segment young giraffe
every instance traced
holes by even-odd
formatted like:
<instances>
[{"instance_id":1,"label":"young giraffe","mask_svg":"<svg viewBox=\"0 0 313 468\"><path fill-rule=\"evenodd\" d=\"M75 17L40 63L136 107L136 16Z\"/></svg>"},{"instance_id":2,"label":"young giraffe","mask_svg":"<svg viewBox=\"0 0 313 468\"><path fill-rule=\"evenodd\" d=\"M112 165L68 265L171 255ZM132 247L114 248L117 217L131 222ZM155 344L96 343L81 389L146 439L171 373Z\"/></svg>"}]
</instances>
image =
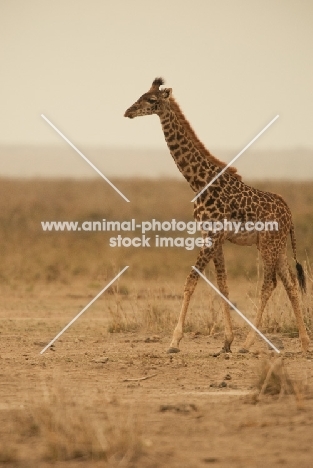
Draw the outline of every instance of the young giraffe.
<instances>
[{"instance_id":1,"label":"young giraffe","mask_svg":"<svg viewBox=\"0 0 313 468\"><path fill-rule=\"evenodd\" d=\"M217 283L220 291L225 297L229 296L223 250L224 240L240 245L256 245L261 254L264 266L264 277L261 292L261 299L256 318L255 325L259 327L264 309L277 283L276 272L281 278L295 313L302 348L305 353L309 346L309 338L304 323L295 276L287 262L287 239L290 234L294 259L296 263L297 276L302 291L305 291L305 278L303 269L296 257L296 241L290 209L281 196L253 188L245 184L234 168L230 167L217 178L214 183L197 198L194 204L194 217L197 222L212 221L240 221L241 223L263 221L276 221L279 227L277 231L246 231L236 234L232 231L222 231L209 234L213 245L209 247L205 245L201 248L195 266L202 273L209 262L213 258L217 279ZM166 141L174 161L194 192L198 193L227 165L213 156L199 140L174 99L170 88L159 89L164 83L163 78L156 78L148 92L142 95L125 113L125 117L133 118L139 116L155 114L159 116ZM195 289L199 276L193 268L185 281L182 307L177 325L174 331L172 341L168 352L179 352L179 343L182 339L185 319L190 299ZM225 331L224 351L229 353L233 337L229 306L224 300L223 311ZM247 353L254 340L255 334L253 329L248 335L241 351ZM202 233L204 238L209 235L207 231Z\"/></svg>"}]
</instances>

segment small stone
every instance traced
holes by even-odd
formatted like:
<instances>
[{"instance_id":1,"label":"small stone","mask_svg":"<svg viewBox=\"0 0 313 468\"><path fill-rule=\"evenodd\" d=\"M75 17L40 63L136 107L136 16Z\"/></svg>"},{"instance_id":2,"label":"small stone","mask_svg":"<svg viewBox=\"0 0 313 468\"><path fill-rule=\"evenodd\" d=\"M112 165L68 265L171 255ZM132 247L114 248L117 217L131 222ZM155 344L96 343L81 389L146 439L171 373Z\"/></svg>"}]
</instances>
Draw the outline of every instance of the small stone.
<instances>
[{"instance_id":1,"label":"small stone","mask_svg":"<svg viewBox=\"0 0 313 468\"><path fill-rule=\"evenodd\" d=\"M107 363L109 359L108 357L104 357L104 358L97 359L93 359L92 362L94 362L98 364L103 364Z\"/></svg>"},{"instance_id":2,"label":"small stone","mask_svg":"<svg viewBox=\"0 0 313 468\"><path fill-rule=\"evenodd\" d=\"M156 335L151 336L153 337L148 337L143 341L146 343L155 343L160 341L160 336Z\"/></svg>"}]
</instances>

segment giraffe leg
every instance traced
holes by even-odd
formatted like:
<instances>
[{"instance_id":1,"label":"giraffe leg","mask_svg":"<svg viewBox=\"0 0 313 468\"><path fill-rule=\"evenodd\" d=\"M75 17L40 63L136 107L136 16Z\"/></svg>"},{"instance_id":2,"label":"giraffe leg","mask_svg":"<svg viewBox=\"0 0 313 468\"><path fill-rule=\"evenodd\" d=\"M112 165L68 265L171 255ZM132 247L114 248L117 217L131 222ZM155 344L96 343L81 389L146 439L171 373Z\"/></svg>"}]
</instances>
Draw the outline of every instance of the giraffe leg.
<instances>
[{"instance_id":1,"label":"giraffe leg","mask_svg":"<svg viewBox=\"0 0 313 468\"><path fill-rule=\"evenodd\" d=\"M296 278L290 267L289 268L286 252L280 254L278 261L278 273L282 281L284 286L293 308L296 319L297 324L299 331L299 335L303 352L306 352L308 349L310 340L305 327L303 316L300 304L299 295Z\"/></svg>"},{"instance_id":2,"label":"giraffe leg","mask_svg":"<svg viewBox=\"0 0 313 468\"><path fill-rule=\"evenodd\" d=\"M183 332L185 320L190 300L193 293L196 287L199 278L198 274L193 268L187 277L184 287L183 301L177 325L175 327L172 339L168 353L175 353L179 352L179 343L183 337ZM200 252L197 259L195 267L201 272L203 272L206 266L214 255L214 251L213 246L209 248L203 248Z\"/></svg>"},{"instance_id":3,"label":"giraffe leg","mask_svg":"<svg viewBox=\"0 0 313 468\"><path fill-rule=\"evenodd\" d=\"M270 257L270 261L264 262L264 276L263 283L261 291L261 300L260 305L257 312L255 323L254 325L258 328L261 322L263 312L268 301L271 295L277 284L276 273L276 267L277 259L271 258ZM251 329L240 352L247 352L253 343L254 341L256 332L252 329Z\"/></svg>"},{"instance_id":4,"label":"giraffe leg","mask_svg":"<svg viewBox=\"0 0 313 468\"><path fill-rule=\"evenodd\" d=\"M215 257L213 259L215 267L218 287L221 293L228 299L229 297L229 292L227 282L227 275L225 265L224 255L222 245L217 249ZM227 302L223 299L223 311L224 321L225 339L223 351L227 352L231 352L230 347L233 340L233 334L229 306Z\"/></svg>"}]
</instances>

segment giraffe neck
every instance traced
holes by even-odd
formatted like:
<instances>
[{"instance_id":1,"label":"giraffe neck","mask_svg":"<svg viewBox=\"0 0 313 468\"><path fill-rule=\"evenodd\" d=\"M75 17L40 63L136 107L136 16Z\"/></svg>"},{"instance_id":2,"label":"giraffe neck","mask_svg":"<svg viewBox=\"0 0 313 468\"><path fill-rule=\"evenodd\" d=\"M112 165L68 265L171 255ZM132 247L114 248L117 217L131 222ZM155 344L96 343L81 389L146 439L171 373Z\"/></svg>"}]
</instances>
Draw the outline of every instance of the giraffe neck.
<instances>
[{"instance_id":1,"label":"giraffe neck","mask_svg":"<svg viewBox=\"0 0 313 468\"><path fill-rule=\"evenodd\" d=\"M165 139L171 154L178 168L190 185L193 191L197 192L203 188L212 178L220 172L221 168L219 165L225 166L217 160L221 164L213 164L206 155L211 155L199 141L188 123L184 118L176 103L170 101L169 105L163 113L159 115ZM213 160L216 159L212 156Z\"/></svg>"}]
</instances>

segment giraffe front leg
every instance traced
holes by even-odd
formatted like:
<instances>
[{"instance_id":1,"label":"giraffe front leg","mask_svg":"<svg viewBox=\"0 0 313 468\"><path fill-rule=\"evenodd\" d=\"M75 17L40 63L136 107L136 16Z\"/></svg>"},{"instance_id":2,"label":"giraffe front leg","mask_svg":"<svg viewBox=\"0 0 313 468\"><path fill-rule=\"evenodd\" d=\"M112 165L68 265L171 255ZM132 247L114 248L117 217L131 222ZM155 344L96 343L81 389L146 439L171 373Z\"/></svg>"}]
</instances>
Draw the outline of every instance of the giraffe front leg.
<instances>
[{"instance_id":1,"label":"giraffe front leg","mask_svg":"<svg viewBox=\"0 0 313 468\"><path fill-rule=\"evenodd\" d=\"M183 332L185 320L190 300L191 297L196 287L199 275L193 269L188 276L185 283L183 299L182 307L180 313L179 317L178 322L174 330L172 339L168 353L177 353L180 351L179 346L180 341L183 337Z\"/></svg>"},{"instance_id":2,"label":"giraffe front leg","mask_svg":"<svg viewBox=\"0 0 313 468\"><path fill-rule=\"evenodd\" d=\"M216 252L216 254L213 259L215 267L216 272L217 282L220 292L229 300L229 292L227 282L227 276L224 257L222 245L220 245ZM231 352L231 344L233 340L233 334L231 320L230 312L228 303L223 299L223 307L224 325L225 337L224 346L221 352Z\"/></svg>"},{"instance_id":3,"label":"giraffe front leg","mask_svg":"<svg viewBox=\"0 0 313 468\"><path fill-rule=\"evenodd\" d=\"M179 343L183 337L183 333L186 315L191 297L196 287L199 277L198 273L193 269L192 269L187 278L185 283L182 307L180 313L178 322L175 328L170 346L167 353L179 353ZM201 250L198 256L196 264L197 269L202 272L214 254L214 249L206 247Z\"/></svg>"}]
</instances>

